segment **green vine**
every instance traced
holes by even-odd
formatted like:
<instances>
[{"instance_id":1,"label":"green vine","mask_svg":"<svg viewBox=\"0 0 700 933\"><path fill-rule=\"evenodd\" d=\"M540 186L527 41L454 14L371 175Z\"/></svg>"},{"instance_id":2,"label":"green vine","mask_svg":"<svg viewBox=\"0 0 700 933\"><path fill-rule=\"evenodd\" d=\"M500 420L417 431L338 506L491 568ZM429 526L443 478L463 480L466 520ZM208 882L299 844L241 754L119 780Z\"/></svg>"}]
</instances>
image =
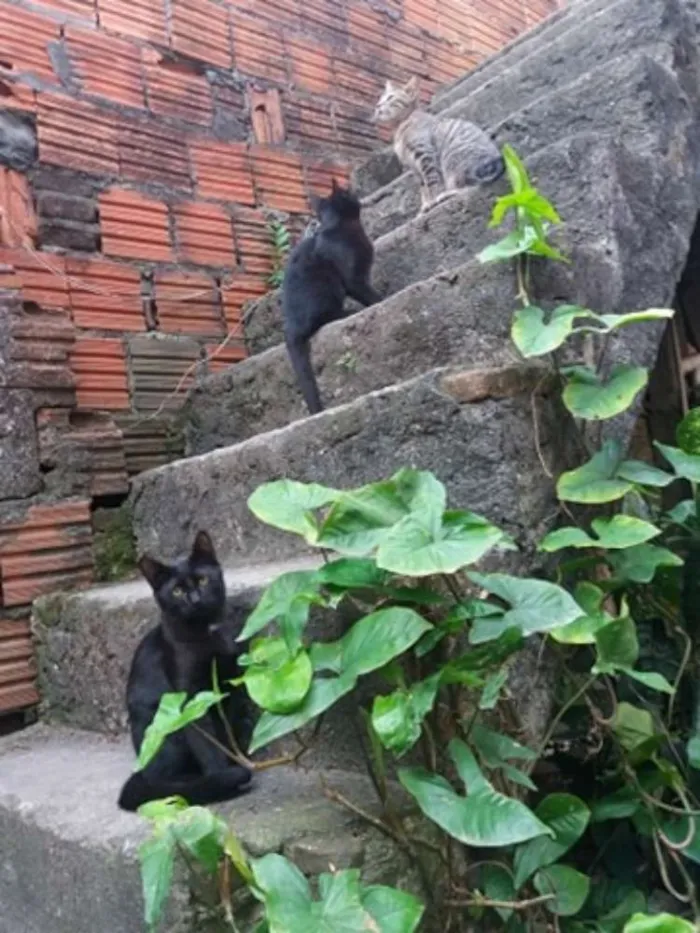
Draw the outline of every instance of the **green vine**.
<instances>
[{"instance_id":1,"label":"green vine","mask_svg":"<svg viewBox=\"0 0 700 933\"><path fill-rule=\"evenodd\" d=\"M698 780L700 740L696 718L678 699L687 685L694 686L693 633L681 608L686 556L700 550L700 517L694 496L665 512L661 492L673 484L700 482L700 451L688 447L698 433L684 425L682 447L656 445L667 469L628 458L618 440L606 440L577 466L552 479L563 515L577 518L548 532L537 545L544 565L552 568L551 579L478 570L484 556L518 547L489 517L448 507L445 486L430 472L404 469L387 479L348 491L285 479L265 484L252 494L248 505L260 521L299 537L326 559L317 569L287 573L268 586L240 636L248 645L240 681L260 710L249 755L285 736L297 736L300 757L314 740L307 730L370 673L386 684L360 716L366 733L367 765L381 814L323 784L326 797L392 840L413 861L424 886L418 895L388 887L366 886L357 870L322 875L316 894L295 866L278 854L249 858L226 822L180 800L142 807L155 832L141 849L147 921L158 923L175 857L184 849L200 871L220 876L222 915L235 931L230 879L236 875L261 905L257 933L306 933L335 930L411 933L429 916L443 929L501 928L513 933L539 928L572 933L692 933L700 920L694 868L700 861ZM480 254L480 261L515 263L518 302L510 333L522 358L547 360L570 416L579 427L609 420L629 410L648 381L641 366L561 363L556 355L570 338L580 334L607 337L620 329L673 316L667 308L605 315L573 304L546 310L532 303L529 262L568 261L548 238L560 215L532 183L514 150L504 147L511 191L494 205L491 227L513 218L513 230ZM528 698L513 696L510 673L519 655L532 639L553 658L555 705L544 733L524 742L520 707ZM164 738L218 702L227 686L214 682L214 691L194 697L166 694L141 749L140 768L157 752ZM312 607L336 608L344 602L358 618L338 641L313 640L307 627ZM669 652L641 650L646 608L662 605ZM568 785L548 786L547 765L577 744L584 746ZM410 829L392 804L397 780L423 817L426 832ZM675 914L651 913L650 892L664 888L678 906ZM257 769L281 763L280 759L252 764ZM230 757L251 764L235 746Z\"/></svg>"}]
</instances>

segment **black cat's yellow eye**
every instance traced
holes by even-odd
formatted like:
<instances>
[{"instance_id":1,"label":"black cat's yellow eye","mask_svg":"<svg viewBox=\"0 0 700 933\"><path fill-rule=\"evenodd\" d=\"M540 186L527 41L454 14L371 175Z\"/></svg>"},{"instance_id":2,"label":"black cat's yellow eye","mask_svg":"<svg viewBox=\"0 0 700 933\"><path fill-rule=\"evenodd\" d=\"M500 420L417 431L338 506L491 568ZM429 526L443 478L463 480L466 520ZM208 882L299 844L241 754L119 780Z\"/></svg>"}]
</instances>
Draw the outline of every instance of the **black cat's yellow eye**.
<instances>
[{"instance_id":1,"label":"black cat's yellow eye","mask_svg":"<svg viewBox=\"0 0 700 933\"><path fill-rule=\"evenodd\" d=\"M172 591L172 595L176 598L180 598L184 595L184 591L182 587L180 586L175 586Z\"/></svg>"},{"instance_id":2,"label":"black cat's yellow eye","mask_svg":"<svg viewBox=\"0 0 700 933\"><path fill-rule=\"evenodd\" d=\"M209 578L207 575L203 574L198 576L198 582L199 586L204 586L209 582Z\"/></svg>"}]
</instances>

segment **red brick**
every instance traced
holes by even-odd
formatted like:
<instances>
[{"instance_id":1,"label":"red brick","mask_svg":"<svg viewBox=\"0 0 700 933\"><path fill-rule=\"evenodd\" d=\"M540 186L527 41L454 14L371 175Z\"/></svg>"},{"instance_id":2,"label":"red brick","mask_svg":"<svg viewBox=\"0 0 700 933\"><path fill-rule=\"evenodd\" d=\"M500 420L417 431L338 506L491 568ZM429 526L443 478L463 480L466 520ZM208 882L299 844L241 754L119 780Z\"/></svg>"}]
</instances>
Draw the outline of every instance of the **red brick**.
<instances>
[{"instance_id":1,"label":"red brick","mask_svg":"<svg viewBox=\"0 0 700 933\"><path fill-rule=\"evenodd\" d=\"M142 109L145 105L141 55L138 47L131 43L95 32L68 28L66 34L68 48L75 75L81 80L84 91L91 95L101 96L117 103Z\"/></svg>"},{"instance_id":2,"label":"red brick","mask_svg":"<svg viewBox=\"0 0 700 933\"><path fill-rule=\"evenodd\" d=\"M211 122L212 112L211 88L206 78L197 74L189 74L168 66L167 62L158 61L154 62L153 58L158 58L157 53L151 59L146 68L149 107L156 115L171 117L198 124L207 125Z\"/></svg>"},{"instance_id":3,"label":"red brick","mask_svg":"<svg viewBox=\"0 0 700 933\"><path fill-rule=\"evenodd\" d=\"M347 42L347 22L343 6L335 0L303 0L301 7L301 23L305 30L310 30L318 33L324 37L330 38L334 45L345 46Z\"/></svg>"},{"instance_id":4,"label":"red brick","mask_svg":"<svg viewBox=\"0 0 700 933\"><path fill-rule=\"evenodd\" d=\"M261 202L268 207L286 211L303 213L308 210L300 157L292 153L255 146L251 150L255 183Z\"/></svg>"},{"instance_id":5,"label":"red brick","mask_svg":"<svg viewBox=\"0 0 700 933\"><path fill-rule=\"evenodd\" d=\"M287 43L291 57L293 79L296 85L309 91L322 94L328 94L332 80L330 58L327 51L320 43L300 37L289 37Z\"/></svg>"},{"instance_id":6,"label":"red brick","mask_svg":"<svg viewBox=\"0 0 700 933\"><path fill-rule=\"evenodd\" d=\"M273 88L262 90L253 86L248 88L248 96L254 140L259 144L268 146L285 143L286 133L279 89Z\"/></svg>"},{"instance_id":7,"label":"red brick","mask_svg":"<svg viewBox=\"0 0 700 933\"><path fill-rule=\"evenodd\" d=\"M246 273L253 273L265 278L272 272L273 264L273 252L270 233L264 215L258 210L241 210L237 211L234 222L237 250ZM225 296L224 301L226 307L227 301Z\"/></svg>"},{"instance_id":8,"label":"red brick","mask_svg":"<svg viewBox=\"0 0 700 933\"><path fill-rule=\"evenodd\" d=\"M233 15L234 57L236 68L246 74L283 83L287 82L286 55L281 34L271 23L264 22L257 18L249 17L234 10Z\"/></svg>"},{"instance_id":9,"label":"red brick","mask_svg":"<svg viewBox=\"0 0 700 933\"><path fill-rule=\"evenodd\" d=\"M124 410L129 408L129 399L125 353L122 341L117 339L82 337L77 340L71 357L71 364L76 378L77 400L79 409L102 411Z\"/></svg>"},{"instance_id":10,"label":"red brick","mask_svg":"<svg viewBox=\"0 0 700 933\"><path fill-rule=\"evenodd\" d=\"M247 302L259 297L268 291L269 287L263 276L241 274L236 276L230 281L222 285L222 298L225 316L230 331L242 332L242 310Z\"/></svg>"},{"instance_id":11,"label":"red brick","mask_svg":"<svg viewBox=\"0 0 700 933\"><path fill-rule=\"evenodd\" d=\"M99 260L67 258L66 269L69 279L69 291L74 323L80 328L123 331L145 331L140 272L129 266Z\"/></svg>"},{"instance_id":12,"label":"red brick","mask_svg":"<svg viewBox=\"0 0 700 933\"><path fill-rule=\"evenodd\" d=\"M33 207L31 195L26 177L10 169L0 168L0 245L12 247L27 246L32 246L36 235L36 218Z\"/></svg>"},{"instance_id":13,"label":"red brick","mask_svg":"<svg viewBox=\"0 0 700 933\"><path fill-rule=\"evenodd\" d=\"M406 22L425 30L435 33L437 29L438 0L404 0L404 15Z\"/></svg>"},{"instance_id":14,"label":"red brick","mask_svg":"<svg viewBox=\"0 0 700 933\"><path fill-rule=\"evenodd\" d=\"M229 338L228 342L223 346L222 343L216 344L209 344L206 346L208 370L211 374L219 372L247 357L247 352L241 336L235 336Z\"/></svg>"},{"instance_id":15,"label":"red brick","mask_svg":"<svg viewBox=\"0 0 700 933\"><path fill-rule=\"evenodd\" d=\"M158 182L170 187L190 191L192 187L188 152L184 134L170 127L165 127L152 119L119 120L118 148L120 175L127 179L143 182Z\"/></svg>"},{"instance_id":16,"label":"red brick","mask_svg":"<svg viewBox=\"0 0 700 933\"><path fill-rule=\"evenodd\" d=\"M0 263L6 263L14 267L16 276L20 280L22 291L22 299L27 302L33 302L46 310L69 309L68 288L63 257L54 254L30 251L23 249L0 249Z\"/></svg>"},{"instance_id":17,"label":"red brick","mask_svg":"<svg viewBox=\"0 0 700 933\"><path fill-rule=\"evenodd\" d=\"M331 109L331 102L317 99L307 99L290 94L285 101L285 113L288 138L307 151L314 148L335 148L338 140Z\"/></svg>"},{"instance_id":18,"label":"red brick","mask_svg":"<svg viewBox=\"0 0 700 933\"><path fill-rule=\"evenodd\" d=\"M41 161L91 172L117 174L119 169L117 146L118 128L113 114L102 111L90 104L63 96L40 94L38 116L39 154Z\"/></svg>"},{"instance_id":19,"label":"red brick","mask_svg":"<svg viewBox=\"0 0 700 933\"><path fill-rule=\"evenodd\" d=\"M334 106L335 123L340 147L355 158L358 151L372 151L377 148L377 138L381 137L374 125L369 122L370 110L366 107L359 107L349 103L339 102ZM384 136L388 139L391 135L390 130Z\"/></svg>"},{"instance_id":20,"label":"red brick","mask_svg":"<svg viewBox=\"0 0 700 933\"><path fill-rule=\"evenodd\" d=\"M312 194L324 197L330 193L333 180L340 185L347 186L349 182L349 168L344 165L329 163L311 163L305 165L305 171L308 191Z\"/></svg>"},{"instance_id":21,"label":"red brick","mask_svg":"<svg viewBox=\"0 0 700 933\"><path fill-rule=\"evenodd\" d=\"M336 54L333 59L333 64L335 95L336 99L343 100L366 108L368 118L383 89L385 80L383 76L373 73L370 69L370 61L350 52Z\"/></svg>"},{"instance_id":22,"label":"red brick","mask_svg":"<svg viewBox=\"0 0 700 933\"><path fill-rule=\"evenodd\" d=\"M0 80L0 108L5 109L20 110L29 113L35 113L37 108L36 92L32 89L19 83L12 83L4 78Z\"/></svg>"},{"instance_id":23,"label":"red brick","mask_svg":"<svg viewBox=\"0 0 700 933\"><path fill-rule=\"evenodd\" d=\"M59 39L59 25L48 18L24 10L12 3L0 1L0 67L19 73L29 73L56 83L57 79L52 66L48 52L49 43Z\"/></svg>"},{"instance_id":24,"label":"red brick","mask_svg":"<svg viewBox=\"0 0 700 933\"><path fill-rule=\"evenodd\" d=\"M236 259L233 241L231 219L224 210L214 205L191 202L184 202L175 206L174 211L176 222L178 250L182 259L211 266L230 267L236 265Z\"/></svg>"},{"instance_id":25,"label":"red brick","mask_svg":"<svg viewBox=\"0 0 700 933\"><path fill-rule=\"evenodd\" d=\"M257 19L269 20L277 26L286 26L298 31L302 8L306 4L301 0L236 0L235 7L239 11L250 14Z\"/></svg>"},{"instance_id":26,"label":"red brick","mask_svg":"<svg viewBox=\"0 0 700 933\"><path fill-rule=\"evenodd\" d=\"M476 64L477 58L475 54L465 51L460 51L456 46L452 46L439 40L426 37L426 53L428 65L428 70L432 78L441 84L449 82L457 78Z\"/></svg>"},{"instance_id":27,"label":"red brick","mask_svg":"<svg viewBox=\"0 0 700 933\"><path fill-rule=\"evenodd\" d=\"M389 35L389 44L388 61L398 69L396 75L396 80L407 80L415 74L422 75L426 69L425 39L418 29L404 22L394 24Z\"/></svg>"},{"instance_id":28,"label":"red brick","mask_svg":"<svg viewBox=\"0 0 700 933\"><path fill-rule=\"evenodd\" d=\"M86 500L74 500L57 504L32 506L23 517L0 525L0 576L2 580L3 605L9 607L29 605L38 596L63 588L70 588L93 581L92 532L90 521L90 503Z\"/></svg>"},{"instance_id":29,"label":"red brick","mask_svg":"<svg viewBox=\"0 0 700 933\"><path fill-rule=\"evenodd\" d=\"M114 33L135 37L149 42L166 43L167 39L165 12L165 0L97 0L101 27Z\"/></svg>"},{"instance_id":30,"label":"red brick","mask_svg":"<svg viewBox=\"0 0 700 933\"><path fill-rule=\"evenodd\" d=\"M173 255L170 240L169 222L167 205L162 202L148 198L136 192L119 189L113 189L100 196L100 215L103 250L106 254L121 256L148 261L172 261Z\"/></svg>"},{"instance_id":31,"label":"red brick","mask_svg":"<svg viewBox=\"0 0 700 933\"><path fill-rule=\"evenodd\" d=\"M176 51L223 68L232 67L231 32L228 11L225 7L210 0L172 0L172 11L173 47Z\"/></svg>"},{"instance_id":32,"label":"red brick","mask_svg":"<svg viewBox=\"0 0 700 933\"><path fill-rule=\"evenodd\" d=\"M225 143L193 142L191 147L198 192L200 196L249 205L255 205L252 171L246 143Z\"/></svg>"},{"instance_id":33,"label":"red brick","mask_svg":"<svg viewBox=\"0 0 700 933\"><path fill-rule=\"evenodd\" d=\"M95 4L96 0L39 0L33 5L48 8L52 13L67 14L74 18L79 17L84 20L94 22L96 19L96 8Z\"/></svg>"},{"instance_id":34,"label":"red brick","mask_svg":"<svg viewBox=\"0 0 700 933\"><path fill-rule=\"evenodd\" d=\"M159 329L165 333L202 335L203 336L225 334L225 327L216 282L210 277L161 272L155 277L155 296Z\"/></svg>"},{"instance_id":35,"label":"red brick","mask_svg":"<svg viewBox=\"0 0 700 933\"><path fill-rule=\"evenodd\" d=\"M387 19L382 13L367 6L355 4L349 5L347 13L348 33L352 43L365 52L369 52L385 57L388 49L388 38Z\"/></svg>"}]
</instances>

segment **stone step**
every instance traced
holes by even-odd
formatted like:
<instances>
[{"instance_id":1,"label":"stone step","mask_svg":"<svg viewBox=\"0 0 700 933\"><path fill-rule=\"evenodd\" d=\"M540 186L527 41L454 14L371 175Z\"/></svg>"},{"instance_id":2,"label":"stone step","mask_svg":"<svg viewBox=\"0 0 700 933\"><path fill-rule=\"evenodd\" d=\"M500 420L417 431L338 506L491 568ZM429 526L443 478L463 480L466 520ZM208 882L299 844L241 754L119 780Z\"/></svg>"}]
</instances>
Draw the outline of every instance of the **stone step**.
<instances>
[{"instance_id":1,"label":"stone step","mask_svg":"<svg viewBox=\"0 0 700 933\"><path fill-rule=\"evenodd\" d=\"M538 80L540 93L520 91L520 85L499 84L460 102L450 111L487 127L499 146L509 142L525 158L534 156L557 141L585 131L619 139L622 127L626 138L645 129L670 101L661 70L674 70L675 40L688 31L681 15L672 21L666 16L665 0L631 0L619 0L614 9L619 17L623 9L632 15L631 6L641 5L636 46L610 42L611 53L620 56L598 62L592 52L586 60L582 52L578 59L580 66L565 59L560 68L561 82L543 80L551 68L546 62L533 72L533 83ZM420 186L416 175L406 172L366 198L363 204L363 224L377 247L377 262L383 238L417 218L420 202ZM503 190L505 181L470 191L476 201L490 203ZM613 38L618 35L613 23L608 25ZM590 33L581 39L590 45Z\"/></svg>"},{"instance_id":2,"label":"stone step","mask_svg":"<svg viewBox=\"0 0 700 933\"><path fill-rule=\"evenodd\" d=\"M69 593L58 593L35 601L32 624L38 661L42 719L47 722L112 735L124 734L128 729L125 701L126 684L133 654L141 638L158 620L158 611L146 581L138 580ZM312 767L334 767L354 770L364 767L356 713L357 697L340 702L325 717L305 761ZM239 632L266 587L282 573L316 568L321 560L318 554L227 570L225 574L227 593L227 620L235 633ZM308 630L309 637L330 640L340 637L358 614L344 603L337 611L313 608ZM281 755L295 745L280 743L272 753ZM216 529L210 525L215 545L221 551Z\"/></svg>"},{"instance_id":3,"label":"stone step","mask_svg":"<svg viewBox=\"0 0 700 933\"><path fill-rule=\"evenodd\" d=\"M261 483L284 477L346 489L383 478L406 466L434 471L446 485L453 507L472 507L517 534L533 530L548 508L551 491L542 474L532 435L531 393L541 378L541 368L526 365L488 371L463 367L450 370L439 369L282 428L206 454L182 460L136 477L133 488L134 527L141 549L166 556L186 549L197 527L210 529L224 560L231 564L291 558L310 551L299 537L278 531L258 521L246 506L248 497ZM547 452L552 413L543 401L541 416L542 445Z\"/></svg>"},{"instance_id":4,"label":"stone step","mask_svg":"<svg viewBox=\"0 0 700 933\"><path fill-rule=\"evenodd\" d=\"M496 127L511 115L530 106L540 97L558 92L590 72L595 72L603 66L610 67L615 60L628 58L634 53L663 41L691 41L695 23L681 0L602 0L586 4L588 15L582 19L569 20L570 28L556 36L547 31L547 41L537 45L527 56L506 70L497 69L489 79L480 81L471 91L444 108L443 115L463 118L484 126ZM587 109L592 111L595 106L592 100Z\"/></svg>"},{"instance_id":5,"label":"stone step","mask_svg":"<svg viewBox=\"0 0 700 933\"><path fill-rule=\"evenodd\" d=\"M148 836L147 824L137 816L120 811L115 804L119 790L134 765L128 741L40 725L0 740L0 837L3 841L0 859L0 933L135 933L145 929L137 852L139 844ZM416 878L400 852L382 835L324 797L317 772L279 767L256 775L251 793L217 809L229 822L252 856L282 851L310 876L328 870L330 862L338 868L361 867L364 881L416 888ZM223 929L217 923L208 924L200 906L192 902L182 878L177 879L170 913L160 929L165 933L198 933ZM327 784L373 813L375 795L367 778L331 769L323 774ZM254 927L248 910L236 915L241 933L250 933Z\"/></svg>"},{"instance_id":6,"label":"stone step","mask_svg":"<svg viewBox=\"0 0 700 933\"><path fill-rule=\"evenodd\" d=\"M473 259L482 248L500 237L503 233L487 228L494 200L508 189L504 178L489 186L464 190L436 206L424 215L414 216L415 212L401 225L375 241L375 260L373 270L373 283L379 292L392 297L405 288L451 270ZM569 225L582 209L587 211L590 197L597 201L596 187L599 173L598 156L591 155L605 144L598 133L577 135L543 147L525 159L528 169L546 195L561 207L563 199L568 209L562 216ZM249 351L254 354L283 342L280 291L275 291L251 304L247 310L244 327ZM584 173L585 181L579 184L571 167L572 160L578 171ZM217 376L202 381L203 387L216 384ZM383 203L377 205L378 211L392 212ZM405 190L397 185L395 190L400 198ZM608 146L605 158L614 159ZM585 187L591 188L595 193L590 196ZM249 366L251 361L234 367Z\"/></svg>"},{"instance_id":7,"label":"stone step","mask_svg":"<svg viewBox=\"0 0 700 933\"><path fill-rule=\"evenodd\" d=\"M482 267L474 258L476 252L501 234L486 228L492 196L484 190L461 193L378 241L375 285L381 290L398 291L380 304L322 329L313 340L313 360L325 406L336 405L439 365L468 361L502 363L508 351L505 345L516 297L513 273L501 265ZM627 280L629 296L621 294L619 236L632 243L637 234L628 227L629 205L639 198L637 180L626 168L618 146L595 135L583 134L550 146L525 161L544 192L558 206L565 222L556 236L573 261L569 267L549 263L542 268L536 283L537 300L587 302L598 309L630 309L637 301L652 304L671 300L659 277ZM188 453L198 453L225 446L306 415L284 347L278 346L205 380L191 393L187 411ZM282 339L280 311L276 295L269 295L248 313L246 333L254 326L270 344ZM643 259L632 250L625 259L642 268ZM655 157L651 150L644 157L649 171L654 171ZM624 336L617 351L625 357Z\"/></svg>"},{"instance_id":8,"label":"stone step","mask_svg":"<svg viewBox=\"0 0 700 933\"><path fill-rule=\"evenodd\" d=\"M516 300L516 281L493 266L484 266L473 260L451 271L439 274L409 287L378 304L324 328L313 339L313 364L325 406L331 408L442 365L467 361L470 366L496 366L516 362L517 355L507 340L511 312ZM191 391L185 411L187 455L201 454L292 423L307 415L284 345L278 345L205 380Z\"/></svg>"},{"instance_id":9,"label":"stone step","mask_svg":"<svg viewBox=\"0 0 700 933\"><path fill-rule=\"evenodd\" d=\"M602 8L611 4L611 0L581 0L581 2L569 3L562 9L554 13L531 29L517 37L513 41L454 82L439 89L433 96L430 109L435 112L439 112L472 93L495 76L510 70L534 53L587 22L589 18Z\"/></svg>"}]
</instances>

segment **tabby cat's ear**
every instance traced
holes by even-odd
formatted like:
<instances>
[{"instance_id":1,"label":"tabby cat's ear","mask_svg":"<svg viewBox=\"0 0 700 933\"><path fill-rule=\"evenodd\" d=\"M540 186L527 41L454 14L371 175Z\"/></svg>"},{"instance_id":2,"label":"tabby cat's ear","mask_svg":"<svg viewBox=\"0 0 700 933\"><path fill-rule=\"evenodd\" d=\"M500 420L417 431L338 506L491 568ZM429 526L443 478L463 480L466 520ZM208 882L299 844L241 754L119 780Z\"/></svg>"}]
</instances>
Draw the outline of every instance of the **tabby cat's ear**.
<instances>
[{"instance_id":1,"label":"tabby cat's ear","mask_svg":"<svg viewBox=\"0 0 700 933\"><path fill-rule=\"evenodd\" d=\"M413 95L417 95L419 89L418 80L418 76L414 75L407 83L404 90Z\"/></svg>"},{"instance_id":2,"label":"tabby cat's ear","mask_svg":"<svg viewBox=\"0 0 700 933\"><path fill-rule=\"evenodd\" d=\"M197 533L195 538L192 550L192 557L206 558L210 560L216 560L215 550L209 534L206 531L202 530Z\"/></svg>"},{"instance_id":3,"label":"tabby cat's ear","mask_svg":"<svg viewBox=\"0 0 700 933\"><path fill-rule=\"evenodd\" d=\"M170 568L166 565L147 555L140 557L138 564L139 569L154 591L157 591L166 582L170 575Z\"/></svg>"}]
</instances>

